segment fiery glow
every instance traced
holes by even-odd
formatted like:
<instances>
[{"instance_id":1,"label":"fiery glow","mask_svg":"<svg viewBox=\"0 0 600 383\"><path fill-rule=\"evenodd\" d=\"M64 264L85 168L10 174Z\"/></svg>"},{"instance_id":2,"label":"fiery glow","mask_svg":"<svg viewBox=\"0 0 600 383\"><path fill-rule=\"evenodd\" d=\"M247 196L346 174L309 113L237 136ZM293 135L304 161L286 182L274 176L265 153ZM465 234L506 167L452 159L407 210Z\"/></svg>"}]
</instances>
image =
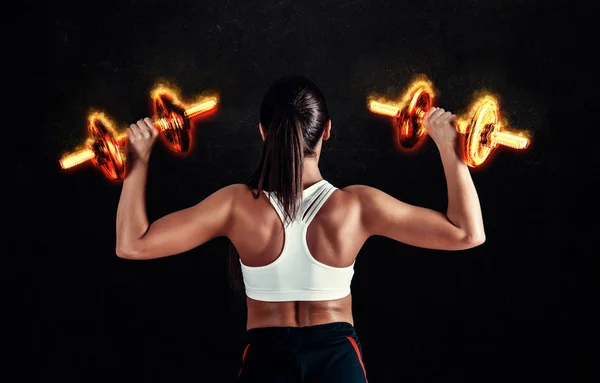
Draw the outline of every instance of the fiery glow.
<instances>
[{"instance_id":1,"label":"fiery glow","mask_svg":"<svg viewBox=\"0 0 600 383\"><path fill-rule=\"evenodd\" d=\"M529 139L522 135L502 130L502 126L497 98L490 94L485 94L476 99L471 106L470 111L470 117L468 122L461 122L459 132L465 134L462 139L463 151L463 160L471 167L478 167L486 161L492 150L501 145L515 149L526 149L529 145Z\"/></svg>"},{"instance_id":2,"label":"fiery glow","mask_svg":"<svg viewBox=\"0 0 600 383\"><path fill-rule=\"evenodd\" d=\"M109 118L107 117L105 113L101 112L93 112L88 116L88 120L89 124L93 125L94 124L98 121L100 121L111 135L116 136L116 131L114 122Z\"/></svg>"},{"instance_id":3,"label":"fiery glow","mask_svg":"<svg viewBox=\"0 0 600 383\"><path fill-rule=\"evenodd\" d=\"M180 93L178 89L171 85L166 85L162 83L158 83L150 92L152 100L156 100L166 95L168 97L172 100L174 105L178 106L184 109L184 116L190 119L192 119L202 114L210 111L216 108L218 101L218 97L215 95L208 95L200 98L195 102L190 105L187 105L181 101Z\"/></svg>"},{"instance_id":4,"label":"fiery glow","mask_svg":"<svg viewBox=\"0 0 600 383\"><path fill-rule=\"evenodd\" d=\"M529 145L529 139L525 137L517 135L517 134L505 131L494 131L490 136L491 142L495 144L501 145L515 149L526 149Z\"/></svg>"},{"instance_id":5,"label":"fiery glow","mask_svg":"<svg viewBox=\"0 0 600 383\"><path fill-rule=\"evenodd\" d=\"M88 130L89 132L88 145L91 147L95 154L92 162L95 166L99 167L106 177L111 180L122 180L125 174L126 162L126 158L125 153L117 139L117 133L112 122L101 113L93 113L89 118Z\"/></svg>"},{"instance_id":6,"label":"fiery glow","mask_svg":"<svg viewBox=\"0 0 600 383\"><path fill-rule=\"evenodd\" d=\"M177 105L181 105L180 97L179 96L180 92L179 89L172 85L168 85L161 82L156 85L150 92L150 96L151 100L155 100L163 95L167 95L169 97L174 100Z\"/></svg>"},{"instance_id":7,"label":"fiery glow","mask_svg":"<svg viewBox=\"0 0 600 383\"><path fill-rule=\"evenodd\" d=\"M395 108L400 111L408 106L412 99L413 94L419 89L422 89L429 94L432 99L435 98L436 94L433 84L425 75L417 75L408 86L400 98L395 100L386 99L385 97L381 97L374 95L368 96L368 105L370 110L375 113L388 115L394 117L397 115L391 115L393 108ZM383 113L378 111L380 110L390 112L388 113ZM373 109L377 107L377 111Z\"/></svg>"},{"instance_id":8,"label":"fiery glow","mask_svg":"<svg viewBox=\"0 0 600 383\"><path fill-rule=\"evenodd\" d=\"M96 158L96 154L93 149L94 140L89 136L85 144L85 148L76 151L65 155L59 160L60 165L62 169L69 169L77 166ZM95 111L89 114L88 118L89 130L97 121L101 122L109 135L115 136L116 132L114 124L104 113ZM123 133L117 137L117 141L127 136Z\"/></svg>"},{"instance_id":9,"label":"fiery glow","mask_svg":"<svg viewBox=\"0 0 600 383\"><path fill-rule=\"evenodd\" d=\"M471 167L477 167L484 163L494 148L500 145L516 149L524 149L529 146L530 140L525 134L505 131L501 122L498 99L490 93L479 93L466 114L459 118L456 124L457 131L460 135L462 157L465 163ZM372 96L368 98L368 107L371 112L395 118L395 126L399 145L399 149L414 151L419 147L426 132L421 120L429 108L434 105L435 92L432 83L424 76L420 76L414 80L410 84L400 100L392 101Z\"/></svg>"},{"instance_id":10,"label":"fiery glow","mask_svg":"<svg viewBox=\"0 0 600 383\"><path fill-rule=\"evenodd\" d=\"M400 109L397 107L390 105L374 101L370 101L369 106L370 111L379 114L386 115L391 117L395 117L400 113Z\"/></svg>"},{"instance_id":11,"label":"fiery glow","mask_svg":"<svg viewBox=\"0 0 600 383\"><path fill-rule=\"evenodd\" d=\"M498 110L499 101L497 97L489 93L481 93L476 96L470 104L466 113L460 116L459 120L465 122L467 128L470 120L481 110L489 108L493 109Z\"/></svg>"},{"instance_id":12,"label":"fiery glow","mask_svg":"<svg viewBox=\"0 0 600 383\"><path fill-rule=\"evenodd\" d=\"M188 106L181 102L177 92L172 88L167 87L163 85L159 85L151 92L155 118L155 125L162 133L161 138L165 145L173 152L181 155L185 155L191 151L193 145L191 123L192 119L196 118L209 112L215 110L217 103L217 97L207 97L193 105Z\"/></svg>"},{"instance_id":13,"label":"fiery glow","mask_svg":"<svg viewBox=\"0 0 600 383\"><path fill-rule=\"evenodd\" d=\"M491 152L492 146L486 145L485 141L490 128L493 128L499 121L498 105L496 99L491 96L484 96L476 101L473 105L472 109L471 118L469 124L460 124L461 127L465 126L466 131L461 138L463 159L465 163L471 167L475 167L481 165L487 158Z\"/></svg>"},{"instance_id":14,"label":"fiery glow","mask_svg":"<svg viewBox=\"0 0 600 383\"><path fill-rule=\"evenodd\" d=\"M69 154L59 160L60 165L62 169L68 169L76 166L86 162L93 159L95 155L93 151L89 149L82 149L82 150Z\"/></svg>"},{"instance_id":15,"label":"fiery glow","mask_svg":"<svg viewBox=\"0 0 600 383\"><path fill-rule=\"evenodd\" d=\"M161 133L162 139L173 152L188 152L191 147L190 121L197 117L205 115L215 110L218 102L217 94L206 95L190 106L186 106L181 102L176 87L159 84L150 92L155 114L154 124ZM85 143L85 147L64 156L59 161L63 169L71 168L90 161L95 165L101 168L107 178L114 180L122 180L125 172L125 152L123 148L126 143L128 135L126 130L120 133L115 130L114 125L102 112L92 112L89 116L88 132L89 136Z\"/></svg>"},{"instance_id":16,"label":"fiery glow","mask_svg":"<svg viewBox=\"0 0 600 383\"><path fill-rule=\"evenodd\" d=\"M196 105L190 107L186 109L184 113L186 117L191 119L196 117L213 109L216 108L217 103L217 99L209 99L205 101Z\"/></svg>"},{"instance_id":17,"label":"fiery glow","mask_svg":"<svg viewBox=\"0 0 600 383\"><path fill-rule=\"evenodd\" d=\"M371 112L395 118L394 122L396 137L396 142L398 149L412 151L416 151L422 142L426 132L422 122L422 118L426 112L432 105L435 94L434 88L430 80L425 75L419 75L413 79L402 95L399 100L393 101L371 95L368 99L368 107Z\"/></svg>"},{"instance_id":18,"label":"fiery glow","mask_svg":"<svg viewBox=\"0 0 600 383\"><path fill-rule=\"evenodd\" d=\"M418 85L412 92L408 106L402 110L397 120L398 132L398 142L401 148L414 151L418 149L424 140L426 134L426 130L423 124L423 118L427 110L431 109L433 102L432 96L424 86Z\"/></svg>"},{"instance_id":19,"label":"fiery glow","mask_svg":"<svg viewBox=\"0 0 600 383\"><path fill-rule=\"evenodd\" d=\"M405 108L413 100L413 96L417 91L421 90L428 94L431 99L435 99L436 95L433 85L430 80L423 76L419 76L419 77L411 82L407 90L400 101L399 105L400 109Z\"/></svg>"},{"instance_id":20,"label":"fiery glow","mask_svg":"<svg viewBox=\"0 0 600 383\"><path fill-rule=\"evenodd\" d=\"M86 162L90 161L101 170L108 179L113 180L118 180L123 178L126 166L126 160L124 151L119 144L113 124L103 113L93 112L88 116L88 130L89 136L85 143L86 148L65 156L59 161L63 169L69 169Z\"/></svg>"}]
</instances>

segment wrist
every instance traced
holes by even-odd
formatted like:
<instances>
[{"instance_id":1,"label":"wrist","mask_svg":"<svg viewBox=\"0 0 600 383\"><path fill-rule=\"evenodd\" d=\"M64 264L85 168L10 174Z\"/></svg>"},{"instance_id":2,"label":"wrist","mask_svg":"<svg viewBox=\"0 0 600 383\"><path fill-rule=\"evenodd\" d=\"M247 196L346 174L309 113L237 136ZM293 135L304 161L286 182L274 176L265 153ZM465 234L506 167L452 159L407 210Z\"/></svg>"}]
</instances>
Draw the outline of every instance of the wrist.
<instances>
[{"instance_id":1,"label":"wrist","mask_svg":"<svg viewBox=\"0 0 600 383\"><path fill-rule=\"evenodd\" d=\"M142 151L134 151L131 153L131 157L134 163L147 164L148 164L151 155L151 151L149 150L146 150Z\"/></svg>"},{"instance_id":2,"label":"wrist","mask_svg":"<svg viewBox=\"0 0 600 383\"><path fill-rule=\"evenodd\" d=\"M465 164L459 151L458 147L453 145L442 146L438 147L438 151L443 162L454 162L462 164Z\"/></svg>"},{"instance_id":3,"label":"wrist","mask_svg":"<svg viewBox=\"0 0 600 383\"><path fill-rule=\"evenodd\" d=\"M456 155L458 154L456 146L450 143L445 143L447 144L438 144L436 145L441 155L448 155L453 154L451 155Z\"/></svg>"},{"instance_id":4,"label":"wrist","mask_svg":"<svg viewBox=\"0 0 600 383\"><path fill-rule=\"evenodd\" d=\"M149 158L145 158L136 156L132 156L130 163L130 168L133 169L131 170L140 168L144 169L148 167L149 163Z\"/></svg>"}]
</instances>

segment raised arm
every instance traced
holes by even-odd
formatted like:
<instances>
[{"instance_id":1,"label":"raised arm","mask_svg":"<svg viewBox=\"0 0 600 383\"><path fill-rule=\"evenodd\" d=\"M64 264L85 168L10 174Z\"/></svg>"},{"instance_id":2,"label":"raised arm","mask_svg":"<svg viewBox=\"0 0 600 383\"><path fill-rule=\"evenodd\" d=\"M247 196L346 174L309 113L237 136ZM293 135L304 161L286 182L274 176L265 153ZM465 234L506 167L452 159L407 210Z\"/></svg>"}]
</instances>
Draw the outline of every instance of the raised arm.
<instances>
[{"instance_id":1,"label":"raised arm","mask_svg":"<svg viewBox=\"0 0 600 383\"><path fill-rule=\"evenodd\" d=\"M345 189L357 196L361 212L361 220L364 232L368 235L381 235L416 247L444 250L462 250L475 247L486 241L479 199L468 168L457 153L457 134L455 126L456 116L435 107L430 109L424 117L424 121L429 134L437 145L441 158L446 178L448 194L448 205L446 214L434 210L405 203L377 189L368 186L358 185L351 186Z\"/></svg>"},{"instance_id":2,"label":"raised arm","mask_svg":"<svg viewBox=\"0 0 600 383\"><path fill-rule=\"evenodd\" d=\"M146 119L139 121L128 129L129 142L133 153L128 173L123 182L121 195L117 209L116 236L116 255L122 258L133 259L152 259L182 253L192 249L214 238L226 235L236 192L240 185L232 185L222 188L194 206L169 214L150 224L147 218L145 200L145 191L150 151L158 133L150 120Z\"/></svg>"}]
</instances>

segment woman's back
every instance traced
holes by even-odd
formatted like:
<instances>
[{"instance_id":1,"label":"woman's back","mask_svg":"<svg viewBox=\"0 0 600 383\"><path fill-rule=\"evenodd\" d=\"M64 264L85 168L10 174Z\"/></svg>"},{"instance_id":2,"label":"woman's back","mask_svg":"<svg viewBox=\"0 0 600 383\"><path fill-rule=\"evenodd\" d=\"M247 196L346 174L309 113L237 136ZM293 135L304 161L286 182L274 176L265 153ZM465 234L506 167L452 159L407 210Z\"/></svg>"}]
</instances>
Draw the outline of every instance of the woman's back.
<instances>
[{"instance_id":1,"label":"woman's back","mask_svg":"<svg viewBox=\"0 0 600 383\"><path fill-rule=\"evenodd\" d=\"M358 201L352 194L344 190L336 189L326 199L306 228L306 243L311 256L319 263L335 268L346 269L352 268L357 255L368 236L362 230L360 223L360 213ZM265 193L260 193L257 200L246 186L241 184L236 197L230 239L237 250L243 265L252 268L258 268L273 264L282 254L286 239L282 221L277 211ZM350 294L341 298L330 300L314 300L271 302L257 300L247 297L248 309L248 328L279 326L299 327L334 322L346 322L353 323ZM303 256L293 249L286 249L289 257ZM319 182L315 180L304 184L305 190ZM290 238L289 242L296 242L302 238ZM310 279L310 275L299 275L300 278ZM290 232L290 235L302 235L302 233Z\"/></svg>"}]
</instances>

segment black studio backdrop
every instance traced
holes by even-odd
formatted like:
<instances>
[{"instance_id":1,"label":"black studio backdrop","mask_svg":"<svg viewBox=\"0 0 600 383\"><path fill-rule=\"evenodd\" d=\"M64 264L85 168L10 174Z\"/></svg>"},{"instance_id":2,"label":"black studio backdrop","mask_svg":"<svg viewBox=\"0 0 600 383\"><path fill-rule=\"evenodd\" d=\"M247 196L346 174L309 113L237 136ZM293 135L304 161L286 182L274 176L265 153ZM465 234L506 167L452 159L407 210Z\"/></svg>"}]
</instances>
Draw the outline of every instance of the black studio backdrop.
<instances>
[{"instance_id":1,"label":"black studio backdrop","mask_svg":"<svg viewBox=\"0 0 600 383\"><path fill-rule=\"evenodd\" d=\"M555 376L572 382L591 380L590 326L591 310L584 302L594 270L574 239L577 225L565 217L572 203L563 185L574 179L571 170L577 160L564 152L565 109L574 93L572 46L575 11L568 2L532 1L258 1L132 1L52 2L41 8L26 2L12 22L20 27L43 28L34 45L12 41L14 64L49 88L43 103L46 117L28 128L32 144L15 147L23 158L13 168L19 188L14 196L28 202L13 204L16 253L25 266L18 274L26 279L24 301L33 311L25 322L36 365L21 372L43 382L183 382L232 381L239 370L244 343L245 307L228 291L226 261L228 241L221 237L184 254L145 262L126 261L115 256L115 216L120 190L91 165L68 173L58 167L59 158L84 142L87 115L91 109L102 110L122 127L150 114L149 91L160 80L176 85L185 101L205 92L219 93L219 111L194 126L194 151L184 159L170 154L159 141L152 155L147 192L147 207L150 220L191 205L226 185L245 181L260 159L261 143L257 127L259 101L274 77L299 73L313 80L324 92L333 119L332 139L325 143L320 165L323 176L338 187L359 183L374 186L408 203L444 210L447 202L444 175L434 144L428 139L418 153L410 155L396 150L391 120L370 113L366 103L371 94L397 99L416 75L426 74L438 90L440 107L464 113L477 90L498 94L503 118L515 129L529 131L533 144L524 152L498 148L484 168L471 170L483 208L487 240L482 246L459 253L419 249L378 237L369 239L358 257L353 285L355 325L362 342L369 382L538 382ZM29 87L16 88L18 97L38 98ZM36 53L45 50L49 56L44 64Z\"/></svg>"}]
</instances>

